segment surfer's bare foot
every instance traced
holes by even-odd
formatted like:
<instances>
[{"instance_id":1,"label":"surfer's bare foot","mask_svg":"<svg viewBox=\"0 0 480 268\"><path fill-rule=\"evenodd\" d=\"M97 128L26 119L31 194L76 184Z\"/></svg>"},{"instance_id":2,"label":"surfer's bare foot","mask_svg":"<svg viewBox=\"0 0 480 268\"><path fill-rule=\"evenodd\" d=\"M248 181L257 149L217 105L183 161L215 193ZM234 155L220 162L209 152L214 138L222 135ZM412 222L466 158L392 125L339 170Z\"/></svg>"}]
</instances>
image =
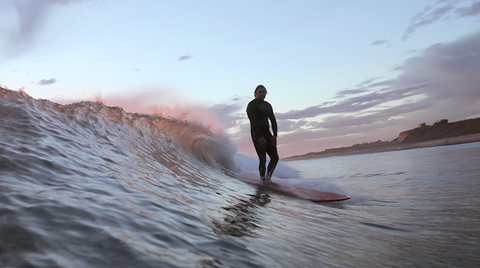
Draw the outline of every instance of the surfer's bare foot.
<instances>
[{"instance_id":1,"label":"surfer's bare foot","mask_svg":"<svg viewBox=\"0 0 480 268\"><path fill-rule=\"evenodd\" d=\"M271 175L267 175L266 177L265 175L263 182L265 183L263 184L269 185L271 182Z\"/></svg>"},{"instance_id":2,"label":"surfer's bare foot","mask_svg":"<svg viewBox=\"0 0 480 268\"><path fill-rule=\"evenodd\" d=\"M268 185L270 183L270 179L266 176L262 176L264 177L261 177L261 180L264 185Z\"/></svg>"}]
</instances>

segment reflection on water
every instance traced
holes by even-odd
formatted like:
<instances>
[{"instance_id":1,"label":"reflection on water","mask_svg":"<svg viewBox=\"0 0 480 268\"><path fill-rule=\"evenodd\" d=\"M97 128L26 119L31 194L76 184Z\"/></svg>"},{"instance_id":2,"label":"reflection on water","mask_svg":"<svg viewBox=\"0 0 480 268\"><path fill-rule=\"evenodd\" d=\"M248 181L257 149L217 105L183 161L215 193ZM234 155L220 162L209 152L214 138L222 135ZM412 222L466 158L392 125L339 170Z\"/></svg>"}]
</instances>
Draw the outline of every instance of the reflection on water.
<instances>
[{"instance_id":1,"label":"reflection on water","mask_svg":"<svg viewBox=\"0 0 480 268\"><path fill-rule=\"evenodd\" d=\"M225 211L225 215L222 221L213 220L213 228L215 233L229 235L237 237L250 236L254 236L254 229L260 228L258 224L257 214L260 207L263 207L270 202L270 196L264 192L259 187L255 193L250 195L249 199L242 199L238 200L238 203L228 207L222 207Z\"/></svg>"}]
</instances>

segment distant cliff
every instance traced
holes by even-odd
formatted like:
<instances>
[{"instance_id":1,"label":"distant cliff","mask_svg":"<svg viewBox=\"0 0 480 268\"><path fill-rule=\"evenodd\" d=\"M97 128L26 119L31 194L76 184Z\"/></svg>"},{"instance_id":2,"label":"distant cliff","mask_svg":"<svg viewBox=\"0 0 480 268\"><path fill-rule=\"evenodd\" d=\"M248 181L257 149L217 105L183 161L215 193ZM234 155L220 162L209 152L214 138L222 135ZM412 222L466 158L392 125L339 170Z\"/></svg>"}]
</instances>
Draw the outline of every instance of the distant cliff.
<instances>
[{"instance_id":1,"label":"distant cliff","mask_svg":"<svg viewBox=\"0 0 480 268\"><path fill-rule=\"evenodd\" d=\"M371 153L400 150L428 147L444 145L449 145L480 141L480 118L477 118L450 123L445 119L440 120L430 126L421 123L417 128L401 132L397 138L391 141L380 141L358 144L352 146L346 147L327 149L321 152L312 152L304 155L292 156L281 160L290 161L335 156Z\"/></svg>"},{"instance_id":2,"label":"distant cliff","mask_svg":"<svg viewBox=\"0 0 480 268\"><path fill-rule=\"evenodd\" d=\"M392 141L393 142L397 141L403 144L408 144L448 138L480 133L480 118L472 119L450 123L446 123L445 121L440 121L431 126L421 125L420 127L402 132L396 140Z\"/></svg>"}]
</instances>

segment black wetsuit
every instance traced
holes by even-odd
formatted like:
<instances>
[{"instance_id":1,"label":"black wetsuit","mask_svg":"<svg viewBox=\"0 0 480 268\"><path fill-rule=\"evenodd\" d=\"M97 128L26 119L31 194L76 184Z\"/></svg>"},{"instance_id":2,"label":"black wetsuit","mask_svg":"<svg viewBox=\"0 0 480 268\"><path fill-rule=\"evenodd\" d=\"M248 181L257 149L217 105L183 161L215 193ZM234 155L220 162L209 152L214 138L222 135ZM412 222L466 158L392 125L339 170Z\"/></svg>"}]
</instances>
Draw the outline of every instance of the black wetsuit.
<instances>
[{"instance_id":1,"label":"black wetsuit","mask_svg":"<svg viewBox=\"0 0 480 268\"><path fill-rule=\"evenodd\" d=\"M271 158L268 167L268 175L271 176L279 160L276 145L271 143L272 135L269 129L269 124L268 120L270 119L273 131L273 135L277 136L277 123L274 115L272 106L266 101L258 99L254 99L247 105L247 114L250 121L251 134L252 140L260 161L259 168L260 176L265 178L266 166L266 153ZM259 138L264 137L267 143L264 147L260 146Z\"/></svg>"}]
</instances>

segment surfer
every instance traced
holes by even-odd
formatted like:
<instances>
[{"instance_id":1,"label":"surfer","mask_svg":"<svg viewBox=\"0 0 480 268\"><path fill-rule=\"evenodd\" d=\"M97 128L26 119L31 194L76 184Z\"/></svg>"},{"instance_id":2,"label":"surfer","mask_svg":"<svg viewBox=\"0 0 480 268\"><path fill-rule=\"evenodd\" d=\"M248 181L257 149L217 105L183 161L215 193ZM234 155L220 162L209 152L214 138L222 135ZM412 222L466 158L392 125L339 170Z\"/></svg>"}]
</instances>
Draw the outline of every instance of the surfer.
<instances>
[{"instance_id":1,"label":"surfer","mask_svg":"<svg viewBox=\"0 0 480 268\"><path fill-rule=\"evenodd\" d=\"M268 102L264 101L268 90L262 85L258 85L254 92L255 99L250 102L247 107L247 114L250 121L251 136L254 146L259 158L259 171L261 179L265 183L270 183L271 177L279 160L279 157L277 151L277 131L278 131L276 119L272 107ZM271 158L266 171L266 153ZM268 120L270 120L273 134L270 132L270 128Z\"/></svg>"}]
</instances>

